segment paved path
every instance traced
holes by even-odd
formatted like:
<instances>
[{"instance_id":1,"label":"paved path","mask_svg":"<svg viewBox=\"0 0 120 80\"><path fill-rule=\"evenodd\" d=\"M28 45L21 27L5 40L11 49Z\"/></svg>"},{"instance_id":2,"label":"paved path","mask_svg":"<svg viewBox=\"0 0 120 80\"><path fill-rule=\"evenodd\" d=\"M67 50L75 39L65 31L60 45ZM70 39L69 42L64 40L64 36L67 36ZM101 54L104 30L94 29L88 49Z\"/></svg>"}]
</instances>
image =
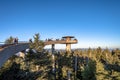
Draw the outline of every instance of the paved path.
<instances>
[{"instance_id":1,"label":"paved path","mask_svg":"<svg viewBox=\"0 0 120 80\"><path fill-rule=\"evenodd\" d=\"M23 43L25 44L20 44L8 46L1 49L0 54L0 67L3 65L6 60L9 60L7 59L18 52L22 51L28 48L29 48L29 44L27 43Z\"/></svg>"},{"instance_id":2,"label":"paved path","mask_svg":"<svg viewBox=\"0 0 120 80\"><path fill-rule=\"evenodd\" d=\"M18 52L22 51L29 48L29 43L20 43L18 44L7 44L0 46L0 67L3 65L6 60L9 60L7 59ZM68 41L64 40L52 40L50 41L45 41L44 44L45 45L60 44L70 44L68 43L72 44L77 43L77 40L72 40Z\"/></svg>"}]
</instances>

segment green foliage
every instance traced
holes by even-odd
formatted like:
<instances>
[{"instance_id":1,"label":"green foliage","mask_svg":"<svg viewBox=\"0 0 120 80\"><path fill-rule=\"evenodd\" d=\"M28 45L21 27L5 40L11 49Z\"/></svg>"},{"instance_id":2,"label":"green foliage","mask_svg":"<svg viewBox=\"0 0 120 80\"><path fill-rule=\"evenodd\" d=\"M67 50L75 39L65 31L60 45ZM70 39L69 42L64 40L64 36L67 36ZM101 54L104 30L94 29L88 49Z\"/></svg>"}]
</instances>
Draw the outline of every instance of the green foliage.
<instances>
[{"instance_id":1,"label":"green foliage","mask_svg":"<svg viewBox=\"0 0 120 80\"><path fill-rule=\"evenodd\" d=\"M11 35L9 38L5 40L5 44L12 44L14 40L14 39Z\"/></svg>"},{"instance_id":2,"label":"green foliage","mask_svg":"<svg viewBox=\"0 0 120 80\"><path fill-rule=\"evenodd\" d=\"M54 74L52 70L53 63L56 62L56 79L66 80L67 78L67 71L70 71L71 73L71 80L120 80L120 65L119 50L117 49L111 52L109 49L101 49L100 47L96 49L92 49L90 48L86 50L76 50L74 51L70 54L69 55L64 52L60 52L58 55L57 51L55 55L55 59L53 62L52 56L50 53L46 52L41 52L34 54L32 54L30 53L25 56L25 59L16 56L12 56L3 66L0 70L0 80L21 80L53 80L55 76L55 72ZM78 64L76 73L74 70L75 61L74 63L74 57L77 56ZM39 42L39 37L37 37L35 41L35 42ZM8 78L9 77L11 78Z\"/></svg>"},{"instance_id":3,"label":"green foliage","mask_svg":"<svg viewBox=\"0 0 120 80\"><path fill-rule=\"evenodd\" d=\"M42 51L42 50L44 46L44 45L43 41L40 40L40 36L38 32L37 34L36 34L33 36L34 40L31 44L30 42L30 48L34 49L39 52Z\"/></svg>"},{"instance_id":4,"label":"green foliage","mask_svg":"<svg viewBox=\"0 0 120 80\"><path fill-rule=\"evenodd\" d=\"M108 71L105 70L105 68L104 64L103 64L99 61L97 59L96 64L96 79L99 80L104 80L102 79L107 80L108 80Z\"/></svg>"},{"instance_id":5,"label":"green foliage","mask_svg":"<svg viewBox=\"0 0 120 80\"><path fill-rule=\"evenodd\" d=\"M94 65L96 65L95 61L91 60L89 60L88 65L86 65L82 73L83 79L84 80L96 80L95 74L96 72L96 66Z\"/></svg>"}]
</instances>

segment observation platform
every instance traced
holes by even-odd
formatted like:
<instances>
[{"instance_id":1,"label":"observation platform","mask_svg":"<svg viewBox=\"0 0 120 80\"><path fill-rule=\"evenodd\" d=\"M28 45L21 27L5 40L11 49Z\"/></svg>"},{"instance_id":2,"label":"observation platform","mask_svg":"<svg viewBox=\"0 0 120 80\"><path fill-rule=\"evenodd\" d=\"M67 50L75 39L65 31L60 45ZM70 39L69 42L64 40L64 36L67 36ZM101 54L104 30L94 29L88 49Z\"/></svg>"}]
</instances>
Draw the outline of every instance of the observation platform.
<instances>
[{"instance_id":1,"label":"observation platform","mask_svg":"<svg viewBox=\"0 0 120 80\"><path fill-rule=\"evenodd\" d=\"M22 42L17 43L19 44L6 44L0 45L0 68L2 66L7 59L18 52L22 51L29 48L29 42L22 41ZM45 47L47 45L52 45L52 52L54 52L55 48L55 44L66 44L66 51L69 52L71 51L71 44L75 44L78 43L77 39L76 39L72 36L63 36L65 37L61 37L63 38L59 40L60 39L53 40L49 39L45 41L44 42Z\"/></svg>"},{"instance_id":2,"label":"observation platform","mask_svg":"<svg viewBox=\"0 0 120 80\"><path fill-rule=\"evenodd\" d=\"M75 38L74 40L68 40L70 41L62 40L57 40L45 41L44 43L45 45L58 44L76 44L78 42Z\"/></svg>"}]
</instances>

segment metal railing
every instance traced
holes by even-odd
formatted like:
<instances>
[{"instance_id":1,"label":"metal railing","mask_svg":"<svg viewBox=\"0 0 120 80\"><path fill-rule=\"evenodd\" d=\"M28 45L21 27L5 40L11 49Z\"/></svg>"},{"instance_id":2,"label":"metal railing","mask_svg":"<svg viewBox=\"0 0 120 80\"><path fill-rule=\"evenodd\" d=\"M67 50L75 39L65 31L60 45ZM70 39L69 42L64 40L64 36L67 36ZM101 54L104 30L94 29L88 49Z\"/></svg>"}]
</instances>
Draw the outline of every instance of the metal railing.
<instances>
[{"instance_id":1,"label":"metal railing","mask_svg":"<svg viewBox=\"0 0 120 80\"><path fill-rule=\"evenodd\" d=\"M3 48L13 45L18 44L29 43L28 41L20 41L17 43L12 42L14 43L10 43L0 42L0 49Z\"/></svg>"}]
</instances>

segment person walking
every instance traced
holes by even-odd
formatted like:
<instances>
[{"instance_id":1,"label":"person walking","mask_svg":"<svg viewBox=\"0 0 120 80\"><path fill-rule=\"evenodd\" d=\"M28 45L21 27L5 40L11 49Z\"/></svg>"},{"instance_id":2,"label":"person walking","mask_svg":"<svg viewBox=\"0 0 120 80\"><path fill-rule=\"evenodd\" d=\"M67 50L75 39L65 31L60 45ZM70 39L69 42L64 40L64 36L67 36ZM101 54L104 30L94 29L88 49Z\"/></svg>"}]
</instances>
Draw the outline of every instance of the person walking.
<instances>
[{"instance_id":1,"label":"person walking","mask_svg":"<svg viewBox=\"0 0 120 80\"><path fill-rule=\"evenodd\" d=\"M29 39L29 42L32 43L32 39Z\"/></svg>"},{"instance_id":2,"label":"person walking","mask_svg":"<svg viewBox=\"0 0 120 80\"><path fill-rule=\"evenodd\" d=\"M14 38L14 44L18 44L18 38L16 38L18 37Z\"/></svg>"},{"instance_id":3,"label":"person walking","mask_svg":"<svg viewBox=\"0 0 120 80\"><path fill-rule=\"evenodd\" d=\"M14 38L14 44L16 44L17 40L16 42L16 38Z\"/></svg>"},{"instance_id":4,"label":"person walking","mask_svg":"<svg viewBox=\"0 0 120 80\"><path fill-rule=\"evenodd\" d=\"M18 44L18 37L16 37L16 44Z\"/></svg>"}]
</instances>

